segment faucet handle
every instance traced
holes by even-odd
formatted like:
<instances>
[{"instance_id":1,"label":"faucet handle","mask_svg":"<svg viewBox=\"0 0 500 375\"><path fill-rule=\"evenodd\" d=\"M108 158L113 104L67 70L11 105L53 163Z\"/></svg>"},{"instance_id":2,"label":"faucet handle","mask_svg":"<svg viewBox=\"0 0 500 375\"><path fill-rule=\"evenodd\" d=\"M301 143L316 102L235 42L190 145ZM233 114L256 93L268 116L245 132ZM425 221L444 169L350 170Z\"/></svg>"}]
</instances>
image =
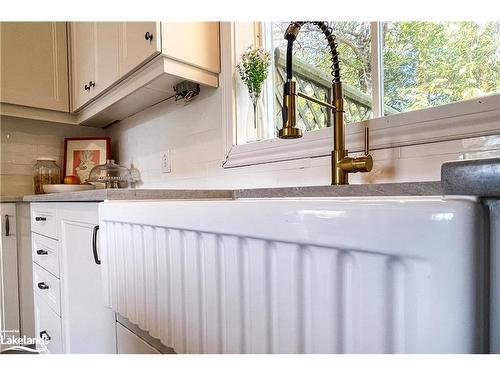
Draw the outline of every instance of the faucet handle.
<instances>
[{"instance_id":1,"label":"faucet handle","mask_svg":"<svg viewBox=\"0 0 500 375\"><path fill-rule=\"evenodd\" d=\"M367 127L365 127L364 138L364 154L367 155L369 154L370 147L369 140L369 128Z\"/></svg>"}]
</instances>

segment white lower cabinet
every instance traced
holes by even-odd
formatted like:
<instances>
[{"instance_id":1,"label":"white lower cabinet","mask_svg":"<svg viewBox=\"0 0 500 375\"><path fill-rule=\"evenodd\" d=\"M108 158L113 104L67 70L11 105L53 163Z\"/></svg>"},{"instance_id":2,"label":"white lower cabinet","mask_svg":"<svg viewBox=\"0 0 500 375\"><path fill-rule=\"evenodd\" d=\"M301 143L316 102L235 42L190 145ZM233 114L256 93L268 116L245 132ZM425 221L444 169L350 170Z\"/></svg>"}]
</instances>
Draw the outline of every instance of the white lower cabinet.
<instances>
[{"instance_id":1,"label":"white lower cabinet","mask_svg":"<svg viewBox=\"0 0 500 375\"><path fill-rule=\"evenodd\" d=\"M41 296L35 293L34 300L34 307L35 327L38 337L42 338L48 341L45 353L58 354L63 353L63 349L61 327L61 320L60 316L56 314L46 302L46 300Z\"/></svg>"},{"instance_id":2,"label":"white lower cabinet","mask_svg":"<svg viewBox=\"0 0 500 375\"><path fill-rule=\"evenodd\" d=\"M39 296L56 314L60 316L61 314L60 287L60 280L56 277L39 266L35 262L33 265L33 281L34 295Z\"/></svg>"},{"instance_id":3,"label":"white lower cabinet","mask_svg":"<svg viewBox=\"0 0 500 375\"><path fill-rule=\"evenodd\" d=\"M0 333L9 338L18 338L20 334L19 293L18 295L18 256L16 226L16 210L15 203L0 203L1 238L0 249ZM0 341L0 351L8 347L10 345L3 345Z\"/></svg>"},{"instance_id":4,"label":"white lower cabinet","mask_svg":"<svg viewBox=\"0 0 500 375\"><path fill-rule=\"evenodd\" d=\"M48 232L52 237L46 237L45 241L39 237L45 234L37 234L38 240L33 242L33 257L36 331L38 336L43 336L49 339L48 352L77 354L90 353L116 353L116 325L114 312L104 306L102 296L101 269L97 245L98 227L98 203L87 203L70 203L32 204L32 214L39 214L41 207L54 213L56 230ZM45 262L43 258L54 253L54 243L56 243L59 263L57 268L50 262ZM40 233L36 226L32 227L33 231ZM51 247L46 249L45 245Z\"/></svg>"}]
</instances>

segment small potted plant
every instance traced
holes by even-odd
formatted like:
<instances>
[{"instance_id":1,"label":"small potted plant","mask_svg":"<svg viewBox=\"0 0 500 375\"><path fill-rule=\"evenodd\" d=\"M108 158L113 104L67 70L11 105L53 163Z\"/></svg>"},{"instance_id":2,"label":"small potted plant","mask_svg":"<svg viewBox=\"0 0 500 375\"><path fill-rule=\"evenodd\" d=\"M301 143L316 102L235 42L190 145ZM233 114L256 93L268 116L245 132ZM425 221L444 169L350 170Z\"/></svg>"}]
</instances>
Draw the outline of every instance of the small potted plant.
<instances>
[{"instance_id":1,"label":"small potted plant","mask_svg":"<svg viewBox=\"0 0 500 375\"><path fill-rule=\"evenodd\" d=\"M252 104L252 118L249 122L253 129L247 135L247 140L255 140L262 139L265 125L264 112L263 106L260 100L264 83L268 76L269 68L271 61L269 52L261 48L256 48L251 46L240 56L240 61L237 67L241 80L247 87Z\"/></svg>"}]
</instances>

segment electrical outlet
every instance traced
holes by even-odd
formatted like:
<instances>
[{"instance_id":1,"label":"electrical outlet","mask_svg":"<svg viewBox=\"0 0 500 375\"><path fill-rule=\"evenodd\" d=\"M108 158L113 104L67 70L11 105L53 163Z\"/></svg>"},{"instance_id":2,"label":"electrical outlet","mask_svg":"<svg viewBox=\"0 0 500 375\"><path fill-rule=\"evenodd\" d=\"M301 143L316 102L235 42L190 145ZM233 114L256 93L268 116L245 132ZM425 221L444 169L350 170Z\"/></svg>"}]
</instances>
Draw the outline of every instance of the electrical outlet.
<instances>
[{"instance_id":1,"label":"electrical outlet","mask_svg":"<svg viewBox=\"0 0 500 375\"><path fill-rule=\"evenodd\" d=\"M169 149L162 154L161 167L161 172L164 173L170 173L171 171L171 153Z\"/></svg>"}]
</instances>

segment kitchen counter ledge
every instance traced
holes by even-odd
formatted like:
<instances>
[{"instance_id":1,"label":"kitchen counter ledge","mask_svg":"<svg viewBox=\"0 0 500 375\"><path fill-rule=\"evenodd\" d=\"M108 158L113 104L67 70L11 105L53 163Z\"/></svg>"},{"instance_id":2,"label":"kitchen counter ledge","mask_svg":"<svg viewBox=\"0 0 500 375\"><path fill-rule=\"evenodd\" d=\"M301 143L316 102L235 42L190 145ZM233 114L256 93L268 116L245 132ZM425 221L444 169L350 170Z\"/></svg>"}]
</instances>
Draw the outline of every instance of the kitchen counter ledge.
<instances>
[{"instance_id":1,"label":"kitchen counter ledge","mask_svg":"<svg viewBox=\"0 0 500 375\"><path fill-rule=\"evenodd\" d=\"M500 158L491 158L487 159L475 159L449 162L442 164L441 175L443 193L452 195L463 194L478 196L485 198L488 197L500 197Z\"/></svg>"},{"instance_id":2,"label":"kitchen counter ledge","mask_svg":"<svg viewBox=\"0 0 500 375\"><path fill-rule=\"evenodd\" d=\"M23 196L0 196L0 203L11 203L22 202L23 200Z\"/></svg>"},{"instance_id":3,"label":"kitchen counter ledge","mask_svg":"<svg viewBox=\"0 0 500 375\"><path fill-rule=\"evenodd\" d=\"M61 201L94 201L117 200L147 200L170 199L178 200L183 199L233 199L233 190L211 190L167 189L97 189L84 191L44 194L32 195L24 196L22 200L32 202Z\"/></svg>"},{"instance_id":4,"label":"kitchen counter ledge","mask_svg":"<svg viewBox=\"0 0 500 375\"><path fill-rule=\"evenodd\" d=\"M186 199L237 199L260 198L277 198L326 197L373 196L418 196L443 195L439 180L431 182L397 183L337 186L316 186L296 187L219 190L161 189L101 189L86 191L45 194L24 196L22 200L31 202L66 201L94 201L117 200L150 200L171 199L175 200Z\"/></svg>"},{"instance_id":5,"label":"kitchen counter ledge","mask_svg":"<svg viewBox=\"0 0 500 375\"><path fill-rule=\"evenodd\" d=\"M310 197L344 197L377 196L419 196L442 195L441 183L438 181L430 181L428 182L394 183L372 184L359 184L332 186L316 186L294 187L272 188L243 189L234 191L235 198L276 198L289 197L293 198Z\"/></svg>"}]
</instances>

